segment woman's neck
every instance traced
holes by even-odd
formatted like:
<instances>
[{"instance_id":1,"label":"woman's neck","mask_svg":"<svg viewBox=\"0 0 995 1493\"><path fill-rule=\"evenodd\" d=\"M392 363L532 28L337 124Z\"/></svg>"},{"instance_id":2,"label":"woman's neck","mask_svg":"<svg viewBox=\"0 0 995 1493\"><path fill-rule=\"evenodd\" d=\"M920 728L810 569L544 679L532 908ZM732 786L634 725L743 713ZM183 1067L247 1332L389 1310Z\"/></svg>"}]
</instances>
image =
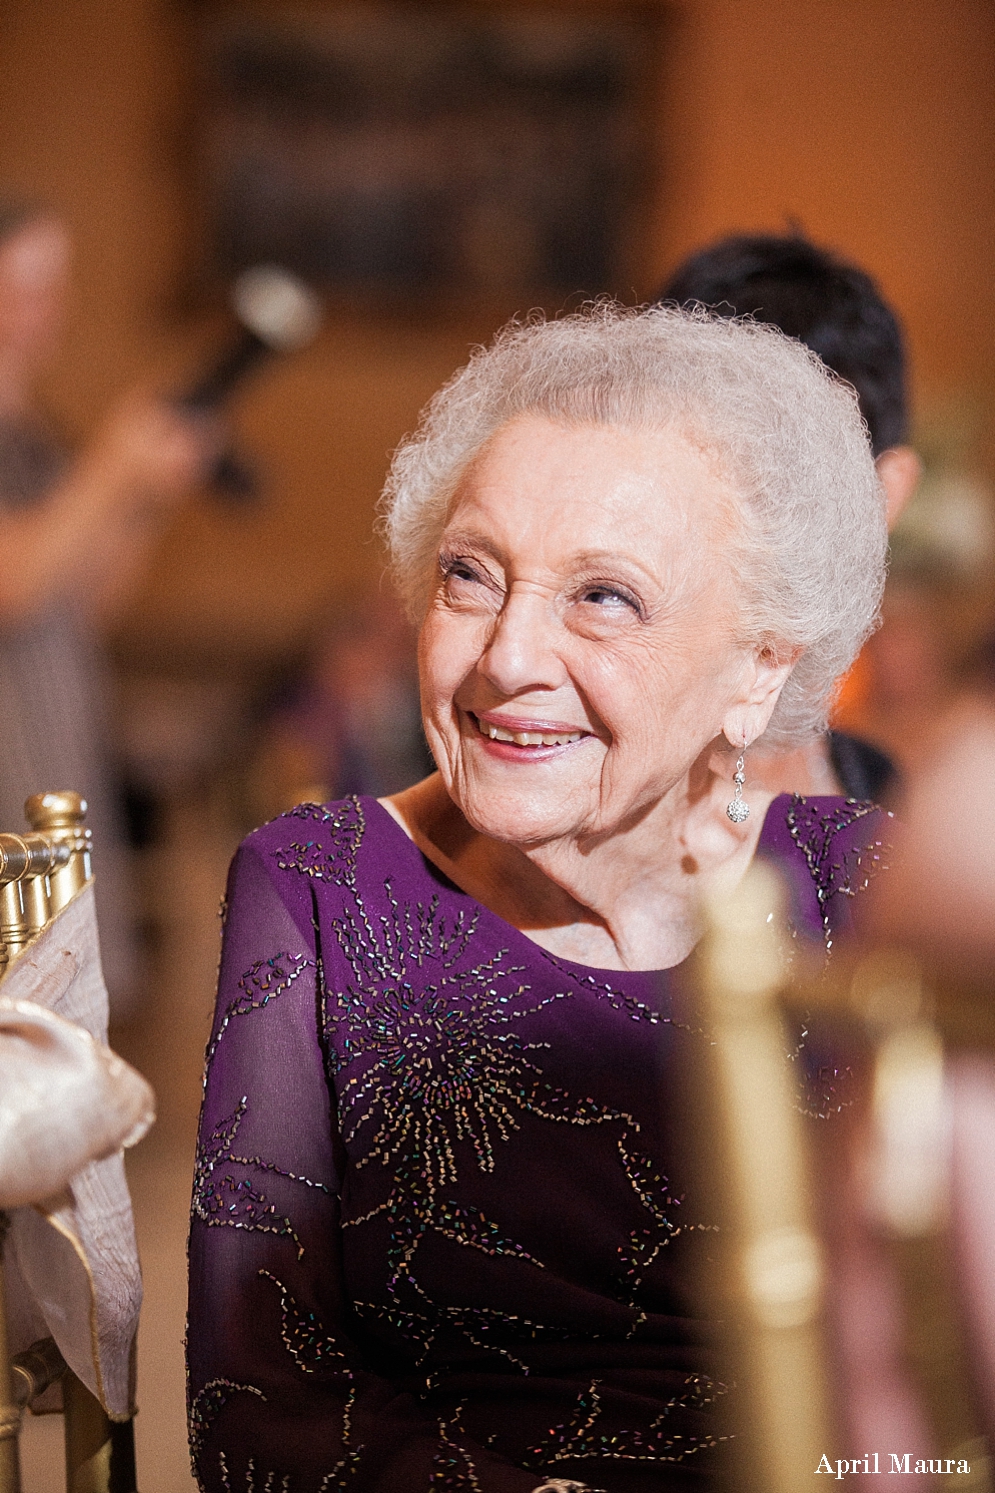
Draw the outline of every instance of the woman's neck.
<instances>
[{"instance_id":1,"label":"woman's neck","mask_svg":"<svg viewBox=\"0 0 995 1493\"><path fill-rule=\"evenodd\" d=\"M473 829L450 798L438 773L383 803L429 859L465 891L548 950L562 958L596 967L639 970L672 967L688 956L700 936L699 907L704 893L738 883L751 861L773 793L751 794L751 816L745 825L733 825L724 813L731 789L728 781L710 772L691 789L689 779L677 785L632 826L590 845L568 837L527 850L493 839Z\"/></svg>"}]
</instances>

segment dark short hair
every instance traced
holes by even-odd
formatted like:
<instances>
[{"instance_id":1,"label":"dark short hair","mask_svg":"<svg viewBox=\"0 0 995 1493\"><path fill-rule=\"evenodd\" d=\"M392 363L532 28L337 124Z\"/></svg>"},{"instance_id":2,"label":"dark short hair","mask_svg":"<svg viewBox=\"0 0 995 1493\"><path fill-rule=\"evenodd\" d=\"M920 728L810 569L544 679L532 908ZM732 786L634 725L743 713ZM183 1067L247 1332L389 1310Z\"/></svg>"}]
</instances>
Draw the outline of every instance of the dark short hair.
<instances>
[{"instance_id":1,"label":"dark short hair","mask_svg":"<svg viewBox=\"0 0 995 1493\"><path fill-rule=\"evenodd\" d=\"M875 456L908 439L905 342L897 316L883 298L873 279L861 269L798 235L741 235L728 236L684 259L655 299L685 306L700 303L722 316L751 315L803 341L856 390Z\"/></svg>"}]
</instances>

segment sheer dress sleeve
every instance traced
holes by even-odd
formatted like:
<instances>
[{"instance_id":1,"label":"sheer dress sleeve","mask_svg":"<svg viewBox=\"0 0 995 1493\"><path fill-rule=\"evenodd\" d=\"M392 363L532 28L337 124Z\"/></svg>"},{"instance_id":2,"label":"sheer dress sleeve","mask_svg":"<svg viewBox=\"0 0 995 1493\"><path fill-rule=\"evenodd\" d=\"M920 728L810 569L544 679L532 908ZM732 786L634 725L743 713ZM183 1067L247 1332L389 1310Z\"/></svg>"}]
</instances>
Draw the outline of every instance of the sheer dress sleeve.
<instances>
[{"instance_id":1,"label":"sheer dress sleeve","mask_svg":"<svg viewBox=\"0 0 995 1493\"><path fill-rule=\"evenodd\" d=\"M321 1012L322 959L311 886L280 882L252 836L239 851L231 870L216 1012L208 1054L192 1208L188 1347L190 1436L194 1472L204 1493L418 1493L432 1489L473 1489L480 1493L529 1493L541 1479L478 1448L453 1447L414 1396L367 1368L353 1337L341 1270L338 1189L343 1165L323 1047Z\"/></svg>"}]
</instances>

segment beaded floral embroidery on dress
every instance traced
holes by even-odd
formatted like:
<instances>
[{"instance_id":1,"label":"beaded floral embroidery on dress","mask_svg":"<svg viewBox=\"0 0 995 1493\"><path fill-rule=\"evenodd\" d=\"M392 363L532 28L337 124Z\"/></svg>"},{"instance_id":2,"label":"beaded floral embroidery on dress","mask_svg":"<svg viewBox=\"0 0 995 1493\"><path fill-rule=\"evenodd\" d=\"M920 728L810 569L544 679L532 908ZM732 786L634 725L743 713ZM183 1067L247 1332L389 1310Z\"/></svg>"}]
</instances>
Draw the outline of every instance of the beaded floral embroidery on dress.
<instances>
[{"instance_id":1,"label":"beaded floral embroidery on dress","mask_svg":"<svg viewBox=\"0 0 995 1493\"><path fill-rule=\"evenodd\" d=\"M854 898L867 889L875 875L887 868L888 845L878 834L856 844L848 832L864 819L879 824L883 813L873 802L850 799L834 801L828 809L801 795L792 795L785 817L791 839L802 855L816 895L827 962L833 952L832 898L837 897ZM817 1071L805 1075L801 1082L799 1111L811 1117L823 1120L843 1111L852 1103L852 1069L832 1063L821 1064ZM804 1053L809 1035L805 1018L798 1042L790 1056L796 1063Z\"/></svg>"},{"instance_id":2,"label":"beaded floral embroidery on dress","mask_svg":"<svg viewBox=\"0 0 995 1493\"><path fill-rule=\"evenodd\" d=\"M442 1324L526 1376L531 1370L513 1344L569 1338L564 1328L473 1303L441 1304L433 1300L418 1275L417 1255L432 1233L487 1255L512 1257L541 1272L547 1266L482 1211L460 1204L445 1193L462 1180L456 1152L468 1141L473 1165L482 1173L494 1172L498 1149L525 1118L580 1127L618 1126L617 1159L646 1220L618 1252L618 1300L630 1308L630 1338L646 1318L637 1301L643 1278L673 1238L703 1225L676 1221L680 1203L638 1144L641 1126L631 1114L547 1081L540 1058L546 1043L525 1040L519 1025L552 1004L575 1000L576 986L633 1021L656 1025L666 1020L659 1011L607 982L566 970L554 957L535 951L564 981L555 994L538 998L506 947L474 960L479 914L443 915L438 896L414 903L399 901L389 878L383 884L388 910L372 916L357 880L356 863L366 825L362 803L350 799L333 811L302 805L288 817L322 824L330 840L297 838L274 853L278 866L318 880L335 880L349 895L331 924L353 977L324 992L324 1019L341 1133L356 1172L377 1166L391 1179L386 1194L372 1210L342 1219L343 1229L359 1229L381 1214L391 1219L386 1304L355 1303L359 1316L378 1319L395 1331L418 1365L427 1362ZM667 1435L663 1415L647 1439L641 1431L611 1437L614 1459L681 1461L717 1439ZM455 1421L439 1439L440 1488L476 1488L472 1459L459 1447ZM540 1469L558 1457L603 1456L602 1438L572 1439L566 1454L552 1431L547 1444L535 1448L527 1465ZM701 1403L697 1390L670 1405Z\"/></svg>"},{"instance_id":3,"label":"beaded floral embroidery on dress","mask_svg":"<svg viewBox=\"0 0 995 1493\"><path fill-rule=\"evenodd\" d=\"M727 1390L681 1294L699 1234L710 1231L679 1183L682 1168L658 1109L665 1068L701 1039L655 976L613 976L566 964L524 939L425 866L392 820L369 849L373 808L354 798L331 806L301 805L253 837L256 861L271 868L275 922L248 928L233 901L239 956L230 961L209 1053L209 1070L227 1075L208 1089L192 1207L199 1240L230 1242L261 1325L251 1373L237 1355L210 1359L192 1383L191 1446L210 1493L343 1493L371 1474L389 1433L366 1394L409 1397L431 1447L410 1493L485 1493L493 1456L554 1485L635 1477L640 1491L666 1467L688 1462L701 1475L723 1439L711 1411ZM883 846L848 832L871 812L867 805L815 805L795 798L779 819L814 883L827 951L832 948L833 897L855 895L880 863ZM254 1059L284 1033L295 1061L312 1062L311 1103L331 1135L300 1152ZM295 1418L307 1395L322 1432L313 1449L276 1438L262 1451L254 1439L251 1406L263 1425L281 1396ZM573 1169L585 1185L565 1192L577 1243L558 1237L559 1193ZM342 1276L346 1318L320 1284ZM294 1069L283 1068L288 1114L294 1113ZM846 1073L820 1073L830 1099ZM535 1177L553 1178L548 1208Z\"/></svg>"},{"instance_id":4,"label":"beaded floral embroidery on dress","mask_svg":"<svg viewBox=\"0 0 995 1493\"><path fill-rule=\"evenodd\" d=\"M233 1018L264 1007L290 987L306 969L313 968L313 961L302 954L294 955L281 951L274 956L256 961L240 978L236 996L229 1002L216 1032L207 1049L204 1080L206 1084L208 1070L215 1053Z\"/></svg>"},{"instance_id":5,"label":"beaded floral embroidery on dress","mask_svg":"<svg viewBox=\"0 0 995 1493\"><path fill-rule=\"evenodd\" d=\"M645 1431L635 1431L627 1438L601 1432L598 1424L601 1413L600 1383L596 1379L578 1395L574 1412L569 1421L552 1428L547 1439L530 1450L530 1466L543 1467L566 1461L597 1460L678 1463L700 1451L712 1449L729 1438L722 1435L687 1440L668 1434L666 1424L672 1410L687 1407L700 1408L711 1407L729 1388L703 1375L694 1374L687 1377L681 1390L670 1398Z\"/></svg>"},{"instance_id":6,"label":"beaded floral embroidery on dress","mask_svg":"<svg viewBox=\"0 0 995 1493\"><path fill-rule=\"evenodd\" d=\"M236 1383L226 1379L215 1379L210 1381L192 1398L188 1414L190 1433L191 1456L195 1460L199 1455L204 1438L216 1418L232 1396L238 1393L254 1395L264 1402L266 1397L261 1390L250 1384Z\"/></svg>"},{"instance_id":7,"label":"beaded floral embroidery on dress","mask_svg":"<svg viewBox=\"0 0 995 1493\"><path fill-rule=\"evenodd\" d=\"M801 852L810 873L818 900L827 952L832 950L832 930L828 906L834 896L853 897L867 888L873 876L886 867L884 858L887 848L885 842L876 836L862 846L853 845L846 833L857 822L865 818L880 819L881 812L873 802L849 799L835 804L833 808L820 811L812 800L794 794L787 812L786 819L792 839Z\"/></svg>"},{"instance_id":8,"label":"beaded floral embroidery on dress","mask_svg":"<svg viewBox=\"0 0 995 1493\"><path fill-rule=\"evenodd\" d=\"M248 1104L244 1098L232 1114L215 1127L207 1141L200 1144L195 1167L192 1207L193 1215L209 1226L223 1226L281 1235L294 1241L300 1259L304 1250L288 1217L280 1216L276 1206L268 1201L264 1193L244 1178L238 1180L226 1169L229 1164L263 1172L270 1171L313 1186L323 1185L300 1178L257 1156L241 1156L232 1149Z\"/></svg>"}]
</instances>

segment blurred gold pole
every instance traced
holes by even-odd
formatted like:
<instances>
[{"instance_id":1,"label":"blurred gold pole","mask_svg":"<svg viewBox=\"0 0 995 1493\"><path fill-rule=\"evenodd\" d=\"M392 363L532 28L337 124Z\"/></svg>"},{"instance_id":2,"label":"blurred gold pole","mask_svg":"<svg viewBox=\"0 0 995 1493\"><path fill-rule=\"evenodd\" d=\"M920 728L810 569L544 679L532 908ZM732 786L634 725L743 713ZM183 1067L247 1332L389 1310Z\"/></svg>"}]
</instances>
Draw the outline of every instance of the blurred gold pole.
<instances>
[{"instance_id":1,"label":"blurred gold pole","mask_svg":"<svg viewBox=\"0 0 995 1493\"><path fill-rule=\"evenodd\" d=\"M786 1056L787 1046L777 999L783 980L783 963L777 935L783 892L774 872L758 862L735 893L708 907L708 927L699 963L707 1026L711 1034L718 1140L729 1190L732 1221L731 1289L741 1322L740 1353L753 1462L752 1474L745 1467L735 1486L762 1489L764 1493L798 1493L808 1489L821 1457L832 1445L820 1315L822 1300L822 1257L809 1213L805 1149Z\"/></svg>"},{"instance_id":2,"label":"blurred gold pole","mask_svg":"<svg viewBox=\"0 0 995 1493\"><path fill-rule=\"evenodd\" d=\"M955 1253L950 1216L952 1113L943 1036L934 1019L934 1000L916 956L886 946L864 957L853 972L849 1001L863 1020L874 1045L874 1072L866 1173L866 1215L888 1247L901 1288L906 1356L923 1396L937 1450L945 1457L963 1458L972 1464L971 1489L991 1488L991 1471L980 1435L980 1420L963 1339L962 1309L952 1268Z\"/></svg>"}]
</instances>

